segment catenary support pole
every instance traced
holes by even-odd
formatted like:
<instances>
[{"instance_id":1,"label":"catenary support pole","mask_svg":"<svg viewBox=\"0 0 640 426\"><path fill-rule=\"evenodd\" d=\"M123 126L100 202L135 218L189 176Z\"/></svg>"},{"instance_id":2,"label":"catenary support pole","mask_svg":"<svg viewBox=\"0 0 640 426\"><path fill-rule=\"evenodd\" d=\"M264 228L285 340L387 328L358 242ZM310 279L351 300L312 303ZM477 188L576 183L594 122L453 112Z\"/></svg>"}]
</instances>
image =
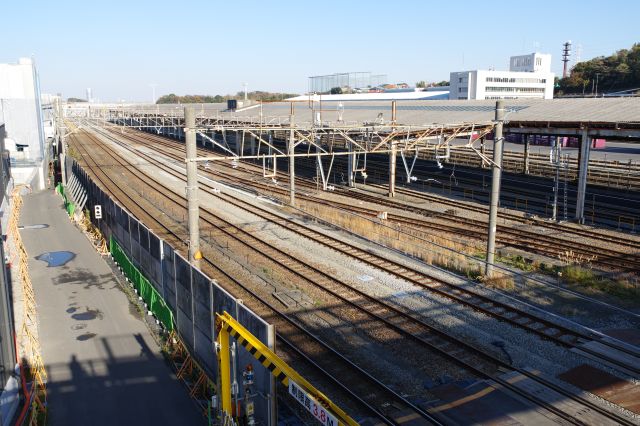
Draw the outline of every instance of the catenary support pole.
<instances>
[{"instance_id":1,"label":"catenary support pole","mask_svg":"<svg viewBox=\"0 0 640 426\"><path fill-rule=\"evenodd\" d=\"M530 159L530 141L531 135L526 134L528 135L525 135L524 146L524 174L528 174L530 173L529 169Z\"/></svg>"},{"instance_id":2,"label":"catenary support pole","mask_svg":"<svg viewBox=\"0 0 640 426\"><path fill-rule=\"evenodd\" d=\"M554 193L554 197L552 213L552 220L557 221L558 202L559 196L559 190L560 168L560 144L559 139L556 135L554 138L553 155L555 171L554 182L554 187L553 191Z\"/></svg>"},{"instance_id":3,"label":"catenary support pole","mask_svg":"<svg viewBox=\"0 0 640 426\"><path fill-rule=\"evenodd\" d=\"M347 154L347 181L348 187L355 187L354 180L354 173L353 171L355 167L354 162L355 164L355 154ZM353 149L353 144L350 140L347 143L347 149L352 152Z\"/></svg>"},{"instance_id":4,"label":"catenary support pole","mask_svg":"<svg viewBox=\"0 0 640 426\"><path fill-rule=\"evenodd\" d=\"M187 195L188 213L189 247L189 261L198 268L201 259L199 231L199 209L198 188L197 163L195 160L197 156L195 121L195 112L193 106L186 106L184 109L185 126L184 130L185 134L186 152L187 186L186 191Z\"/></svg>"},{"instance_id":5,"label":"catenary support pole","mask_svg":"<svg viewBox=\"0 0 640 426\"><path fill-rule=\"evenodd\" d=\"M580 146L579 171L578 180L576 210L575 218L580 223L584 223L584 210L588 171L590 152L591 139L588 133L588 129L584 128L582 131Z\"/></svg>"},{"instance_id":6,"label":"catenary support pole","mask_svg":"<svg viewBox=\"0 0 640 426\"><path fill-rule=\"evenodd\" d=\"M497 220L498 205L500 196L501 170L502 164L503 136L504 105L502 100L496 101L495 119L496 123L494 136L492 182L490 205L489 222L487 249L486 267L485 274L488 278L492 276L495 256L495 243Z\"/></svg>"},{"instance_id":7,"label":"catenary support pole","mask_svg":"<svg viewBox=\"0 0 640 426\"><path fill-rule=\"evenodd\" d=\"M390 141L391 148L391 152L389 154L389 184L388 197L395 197L396 170L397 154L397 141Z\"/></svg>"},{"instance_id":8,"label":"catenary support pole","mask_svg":"<svg viewBox=\"0 0 640 426\"><path fill-rule=\"evenodd\" d=\"M288 152L289 150L289 168L290 194L290 205L295 206L295 147L294 123L295 117L292 113L290 116L290 124L291 128L290 130Z\"/></svg>"},{"instance_id":9,"label":"catenary support pole","mask_svg":"<svg viewBox=\"0 0 640 426\"><path fill-rule=\"evenodd\" d=\"M396 170L397 156L397 142L394 140L390 140L390 147L391 151L389 154L389 184L388 197L395 197ZM391 115L392 127L392 131L396 130L395 129L397 108L396 105L396 101L392 101Z\"/></svg>"},{"instance_id":10,"label":"catenary support pole","mask_svg":"<svg viewBox=\"0 0 640 426\"><path fill-rule=\"evenodd\" d=\"M59 142L61 148L61 152L59 152L59 159L61 171L61 181L63 186L66 186L67 181L66 176L66 150L64 138L64 119L63 112L62 101L59 97L56 102L57 116L57 127Z\"/></svg>"}]
</instances>

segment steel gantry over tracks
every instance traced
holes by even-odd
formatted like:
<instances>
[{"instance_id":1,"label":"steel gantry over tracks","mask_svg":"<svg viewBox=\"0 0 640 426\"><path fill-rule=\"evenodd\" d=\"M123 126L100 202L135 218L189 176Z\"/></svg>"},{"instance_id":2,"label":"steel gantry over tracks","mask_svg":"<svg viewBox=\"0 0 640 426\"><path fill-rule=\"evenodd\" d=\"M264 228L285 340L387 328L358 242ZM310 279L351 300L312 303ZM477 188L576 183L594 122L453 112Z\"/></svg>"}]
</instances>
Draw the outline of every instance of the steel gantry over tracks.
<instances>
[{"instance_id":1,"label":"steel gantry over tracks","mask_svg":"<svg viewBox=\"0 0 640 426\"><path fill-rule=\"evenodd\" d=\"M289 116L238 116L234 114L222 113L197 115L194 106L185 106L181 115L173 111L126 109L88 109L85 114L76 114L77 120L87 126L97 125L108 126L116 125L163 133L168 129L173 129L177 138L186 140L186 159L189 197L190 241L197 241L198 230L197 223L197 163L208 163L218 161L230 161L234 163L244 159L262 160L263 177L277 177L277 160L288 158L290 206L295 206L295 158L315 158L324 190L331 189L328 183L335 156L347 156L347 184L355 187L355 174L359 172L365 180L367 176L366 163L369 154L389 154L389 173L388 196L395 197L397 156L399 152L409 181L416 161L421 152L434 150L436 161L449 158L453 142L457 141L455 148L472 149L487 164L493 165L494 169L500 169L501 164L474 147L474 143L495 130L497 120L451 124L404 124L397 121L397 101L391 101L391 120L386 122L380 112L373 121L345 122L339 109L335 121L322 119L322 108L302 108L302 117L311 115L311 121L297 122L295 111L301 107L290 101ZM196 156L196 144L198 138L203 145L210 145L214 150L212 155ZM198 248L195 243L189 260L198 262L194 255ZM413 156L413 161L407 161L407 156Z\"/></svg>"},{"instance_id":2,"label":"steel gantry over tracks","mask_svg":"<svg viewBox=\"0 0 640 426\"><path fill-rule=\"evenodd\" d=\"M396 158L400 153L408 180L413 170L413 165L421 152L434 150L437 159L447 159L451 149L471 149L487 164L493 164L493 160L475 147L474 143L492 132L495 124L493 120L470 122L427 124L403 123L398 120L396 101L391 101L391 120L385 120L381 113L368 119L363 115L360 121L343 121L340 109L305 108L300 103L290 102L279 103L280 108L289 104L289 115L269 116L262 114L262 104L253 109L258 115L238 115L234 113L216 111L215 115L203 109L196 116L195 127L187 126L182 111L161 109L151 110L132 108L115 109L111 108L93 109L76 115L82 120L100 125L114 124L159 133L171 128L173 136L182 139L188 131L195 131L199 141L217 151L209 156L186 160L199 162L236 161L244 159L262 160L265 178L274 173L278 159L288 158L291 190L291 203L294 203L295 158L316 158L323 189L328 190L328 177L336 156L347 156L348 184L353 187L355 173L360 172L366 179L366 157L370 154L389 154L389 196L395 196ZM407 157L413 157L414 161L407 161Z\"/></svg>"}]
</instances>

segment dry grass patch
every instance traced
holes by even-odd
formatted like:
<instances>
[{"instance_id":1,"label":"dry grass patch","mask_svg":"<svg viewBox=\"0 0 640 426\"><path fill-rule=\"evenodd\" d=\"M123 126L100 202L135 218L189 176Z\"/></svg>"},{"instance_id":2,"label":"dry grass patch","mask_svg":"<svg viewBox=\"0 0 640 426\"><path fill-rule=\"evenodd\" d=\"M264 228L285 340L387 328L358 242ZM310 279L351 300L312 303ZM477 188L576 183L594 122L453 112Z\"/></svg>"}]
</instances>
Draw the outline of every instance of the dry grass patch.
<instances>
[{"instance_id":1,"label":"dry grass patch","mask_svg":"<svg viewBox=\"0 0 640 426\"><path fill-rule=\"evenodd\" d=\"M490 277L484 276L480 278L480 281L487 286L504 290L511 290L515 288L515 282L512 276L505 274L495 274Z\"/></svg>"},{"instance_id":2,"label":"dry grass patch","mask_svg":"<svg viewBox=\"0 0 640 426\"><path fill-rule=\"evenodd\" d=\"M391 225L374 218L369 219L332 208L302 201L297 205L301 210L390 248L395 249L405 254L431 265L437 266L463 275L470 279L478 279L482 274L484 262L470 259L462 253L470 250L477 251L478 247L471 247L467 244L459 243L414 229L406 227L402 227L402 232Z\"/></svg>"}]
</instances>

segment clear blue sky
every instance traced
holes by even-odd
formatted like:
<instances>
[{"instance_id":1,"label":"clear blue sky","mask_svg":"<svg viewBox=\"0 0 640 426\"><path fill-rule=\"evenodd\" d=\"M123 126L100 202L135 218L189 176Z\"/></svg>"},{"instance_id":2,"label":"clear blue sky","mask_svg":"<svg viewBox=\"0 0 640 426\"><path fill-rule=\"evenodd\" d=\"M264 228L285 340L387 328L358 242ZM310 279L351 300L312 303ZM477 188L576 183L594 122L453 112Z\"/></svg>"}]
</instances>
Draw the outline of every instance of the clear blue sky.
<instances>
[{"instance_id":1,"label":"clear blue sky","mask_svg":"<svg viewBox=\"0 0 640 426\"><path fill-rule=\"evenodd\" d=\"M157 84L156 94L227 94L242 90L242 82L248 82L249 90L305 92L308 76L335 72L366 71L388 75L391 81L414 83L419 80L434 81L448 79L450 71L490 68L507 69L509 55L538 51L553 54L553 71L561 72L560 54L563 42L569 39L582 46L582 59L609 54L640 41L640 2L628 0L590 1L402 1L384 2L360 0L286 1L203 1L175 0L45 1L14 0L4 2L0 10L0 62L16 62L19 57L35 55L44 92L84 98L87 86L92 88L94 96L104 101L151 99L151 83Z\"/></svg>"}]
</instances>

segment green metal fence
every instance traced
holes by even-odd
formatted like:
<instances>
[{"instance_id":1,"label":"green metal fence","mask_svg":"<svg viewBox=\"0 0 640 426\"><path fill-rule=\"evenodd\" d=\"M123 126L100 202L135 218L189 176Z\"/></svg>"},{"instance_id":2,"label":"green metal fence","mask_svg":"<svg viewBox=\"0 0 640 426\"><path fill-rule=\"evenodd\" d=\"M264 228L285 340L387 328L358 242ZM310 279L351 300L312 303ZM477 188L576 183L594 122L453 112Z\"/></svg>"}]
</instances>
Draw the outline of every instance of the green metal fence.
<instances>
[{"instance_id":1,"label":"green metal fence","mask_svg":"<svg viewBox=\"0 0 640 426\"><path fill-rule=\"evenodd\" d=\"M66 196L64 188L60 182L56 187L56 192L61 195L64 201L65 210L66 210L69 216L73 216L76 207L74 203L70 202Z\"/></svg>"},{"instance_id":2,"label":"green metal fence","mask_svg":"<svg viewBox=\"0 0 640 426\"><path fill-rule=\"evenodd\" d=\"M130 280L134 287L147 305L149 309L164 326L167 330L172 331L174 328L174 317L172 312L159 293L142 273L129 259L119 244L111 236L110 241L110 252L116 262L120 267L126 277Z\"/></svg>"}]
</instances>

